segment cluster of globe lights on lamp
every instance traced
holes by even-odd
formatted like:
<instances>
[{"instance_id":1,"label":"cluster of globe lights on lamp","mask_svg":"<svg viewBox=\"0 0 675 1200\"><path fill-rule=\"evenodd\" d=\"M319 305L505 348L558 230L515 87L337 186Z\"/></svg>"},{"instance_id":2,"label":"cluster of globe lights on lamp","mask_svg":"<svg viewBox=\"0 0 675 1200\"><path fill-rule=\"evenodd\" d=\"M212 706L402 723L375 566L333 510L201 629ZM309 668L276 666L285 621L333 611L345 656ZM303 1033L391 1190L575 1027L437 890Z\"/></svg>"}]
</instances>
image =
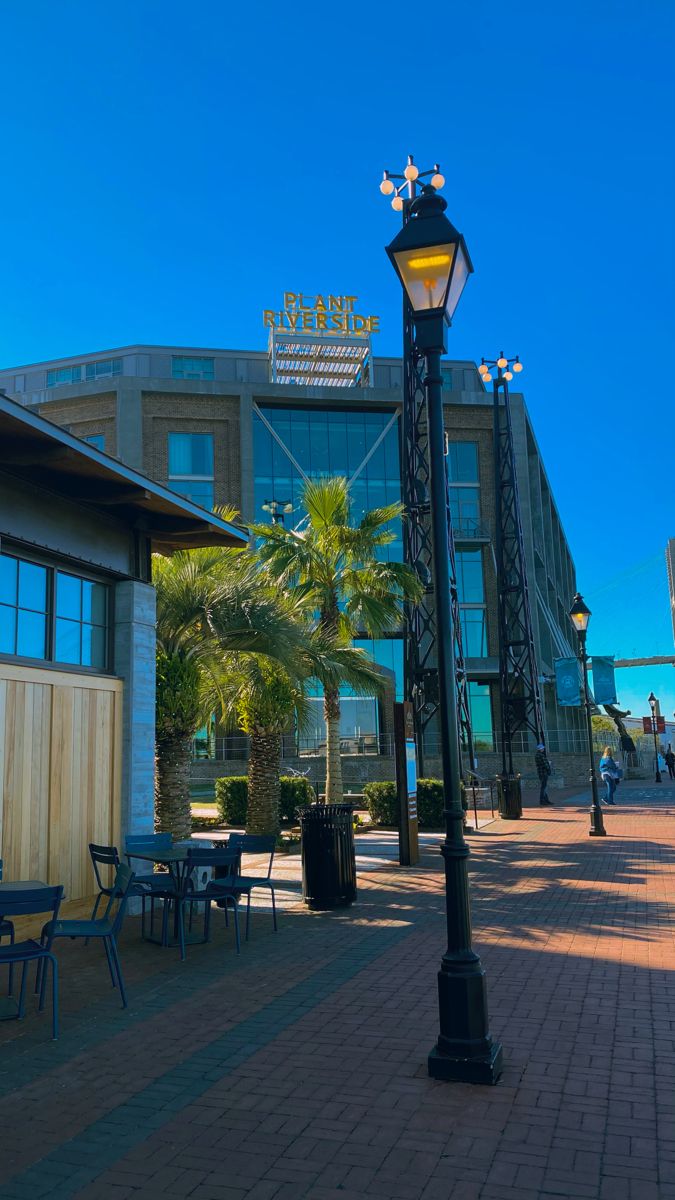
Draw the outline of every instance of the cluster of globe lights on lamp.
<instances>
[{"instance_id":1,"label":"cluster of globe lights on lamp","mask_svg":"<svg viewBox=\"0 0 675 1200\"><path fill-rule=\"evenodd\" d=\"M397 187L389 172L385 171L380 186L381 193L385 196L392 196L391 205L394 211L401 212L404 206L404 201L401 193L410 185L414 185L420 176L419 168L410 161L403 171L404 181ZM434 172L430 180L431 186L437 191L445 186L445 178L439 170L439 165L435 163Z\"/></svg>"},{"instance_id":2,"label":"cluster of globe lights on lamp","mask_svg":"<svg viewBox=\"0 0 675 1200\"><path fill-rule=\"evenodd\" d=\"M494 364L489 364L483 361L479 366L478 369L484 383L488 383L492 381L493 377L490 371L490 365L495 365L503 371L503 378L510 382L513 377L513 372L519 373L523 370L523 366L518 357L509 365L509 360L502 354Z\"/></svg>"}]
</instances>

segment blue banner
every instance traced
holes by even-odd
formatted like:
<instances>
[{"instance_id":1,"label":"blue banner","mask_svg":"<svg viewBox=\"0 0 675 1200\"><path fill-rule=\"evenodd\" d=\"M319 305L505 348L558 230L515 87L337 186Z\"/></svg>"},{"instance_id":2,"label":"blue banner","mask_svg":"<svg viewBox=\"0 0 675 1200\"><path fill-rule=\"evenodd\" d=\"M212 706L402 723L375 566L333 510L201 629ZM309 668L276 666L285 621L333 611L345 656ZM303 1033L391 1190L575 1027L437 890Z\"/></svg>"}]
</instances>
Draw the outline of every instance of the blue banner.
<instances>
[{"instance_id":1,"label":"blue banner","mask_svg":"<svg viewBox=\"0 0 675 1200\"><path fill-rule=\"evenodd\" d=\"M581 702L580 671L580 665L576 657L555 659L554 664L557 700L559 705L565 707L580 706Z\"/></svg>"},{"instance_id":2,"label":"blue banner","mask_svg":"<svg viewBox=\"0 0 675 1200\"><path fill-rule=\"evenodd\" d=\"M615 681L614 656L592 656L593 692L596 704L616 704L617 700Z\"/></svg>"}]
</instances>

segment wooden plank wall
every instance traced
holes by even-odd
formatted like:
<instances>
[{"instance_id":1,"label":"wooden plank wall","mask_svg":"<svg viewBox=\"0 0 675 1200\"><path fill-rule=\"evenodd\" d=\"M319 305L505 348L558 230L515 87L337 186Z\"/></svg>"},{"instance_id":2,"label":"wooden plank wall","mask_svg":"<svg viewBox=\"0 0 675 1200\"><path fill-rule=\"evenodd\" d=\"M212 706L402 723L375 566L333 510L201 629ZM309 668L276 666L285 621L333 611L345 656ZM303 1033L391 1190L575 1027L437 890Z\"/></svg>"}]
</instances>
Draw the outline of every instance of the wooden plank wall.
<instances>
[{"instance_id":1,"label":"wooden plank wall","mask_svg":"<svg viewBox=\"0 0 675 1200\"><path fill-rule=\"evenodd\" d=\"M0 852L5 880L38 879L51 883L63 883L69 901L93 894L95 887L88 851L89 842L119 845L121 809L121 759L123 682L116 679L0 663Z\"/></svg>"}]
</instances>

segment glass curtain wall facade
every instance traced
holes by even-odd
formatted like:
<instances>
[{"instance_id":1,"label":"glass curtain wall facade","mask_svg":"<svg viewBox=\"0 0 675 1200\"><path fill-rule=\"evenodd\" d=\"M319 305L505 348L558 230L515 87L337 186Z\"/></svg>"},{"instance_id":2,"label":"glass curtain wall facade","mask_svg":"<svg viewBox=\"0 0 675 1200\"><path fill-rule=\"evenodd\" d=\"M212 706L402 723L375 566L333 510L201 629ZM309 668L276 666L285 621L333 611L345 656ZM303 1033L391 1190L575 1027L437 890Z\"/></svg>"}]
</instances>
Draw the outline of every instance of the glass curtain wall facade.
<instances>
[{"instance_id":1,"label":"glass curtain wall facade","mask_svg":"<svg viewBox=\"0 0 675 1200\"><path fill-rule=\"evenodd\" d=\"M254 414L254 485L255 521L264 522L276 521L295 528L303 518L301 496L305 479L341 475L350 480L353 517L357 520L366 510L401 501L401 489L398 417L392 410L282 408L269 405L260 407ZM464 651L466 658L484 658L488 652L487 622L482 549L474 544L461 546L456 553ZM480 520L478 446L473 441L449 444L450 502L457 525L467 524L470 537ZM344 740L362 739L378 735L380 727L378 703L375 697L358 697L343 689L341 727ZM393 672L397 699L403 699L403 637L393 637L379 640L361 639L354 644L368 648L377 663ZM473 727L482 742L492 740L492 720L489 684L470 684L470 700ZM315 689L311 720L306 736L308 743L321 743L325 737L320 689ZM403 550L400 525L395 530L395 539L383 552L390 561L402 561Z\"/></svg>"},{"instance_id":2,"label":"glass curtain wall facade","mask_svg":"<svg viewBox=\"0 0 675 1200\"><path fill-rule=\"evenodd\" d=\"M254 414L254 497L256 522L270 522L272 512L276 521L294 528L303 518L301 498L305 478L344 476L349 480L353 519L357 521L368 510L401 501L398 417L393 410L334 410L286 409L266 405ZM346 741L378 738L380 728L378 700L374 697L355 696L345 687L341 704L341 732ZM402 699L403 677L402 637L381 640L363 639L355 643L370 650L376 662L394 672L397 696ZM305 736L313 744L325 740L321 693L317 687L314 695L310 726ZM396 538L383 550L383 556L392 561L402 561L403 553L400 522L393 529Z\"/></svg>"}]
</instances>

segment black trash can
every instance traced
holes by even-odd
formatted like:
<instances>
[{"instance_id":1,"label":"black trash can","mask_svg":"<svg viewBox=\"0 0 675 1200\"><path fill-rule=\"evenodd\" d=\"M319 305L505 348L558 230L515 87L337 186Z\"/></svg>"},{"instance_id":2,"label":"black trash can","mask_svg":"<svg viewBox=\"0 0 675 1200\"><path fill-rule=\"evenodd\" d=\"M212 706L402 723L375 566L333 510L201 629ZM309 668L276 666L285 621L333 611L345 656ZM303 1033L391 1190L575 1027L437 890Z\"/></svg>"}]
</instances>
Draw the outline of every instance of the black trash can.
<instances>
[{"instance_id":1,"label":"black trash can","mask_svg":"<svg viewBox=\"0 0 675 1200\"><path fill-rule=\"evenodd\" d=\"M497 775L498 810L502 819L509 820L519 819L522 815L521 775L511 776L501 776Z\"/></svg>"},{"instance_id":2,"label":"black trash can","mask_svg":"<svg viewBox=\"0 0 675 1200\"><path fill-rule=\"evenodd\" d=\"M351 905L356 897L356 869L353 824L354 805L348 804L313 804L298 811L301 827L302 872L303 880L303 899L310 909L324 910Z\"/></svg>"}]
</instances>

